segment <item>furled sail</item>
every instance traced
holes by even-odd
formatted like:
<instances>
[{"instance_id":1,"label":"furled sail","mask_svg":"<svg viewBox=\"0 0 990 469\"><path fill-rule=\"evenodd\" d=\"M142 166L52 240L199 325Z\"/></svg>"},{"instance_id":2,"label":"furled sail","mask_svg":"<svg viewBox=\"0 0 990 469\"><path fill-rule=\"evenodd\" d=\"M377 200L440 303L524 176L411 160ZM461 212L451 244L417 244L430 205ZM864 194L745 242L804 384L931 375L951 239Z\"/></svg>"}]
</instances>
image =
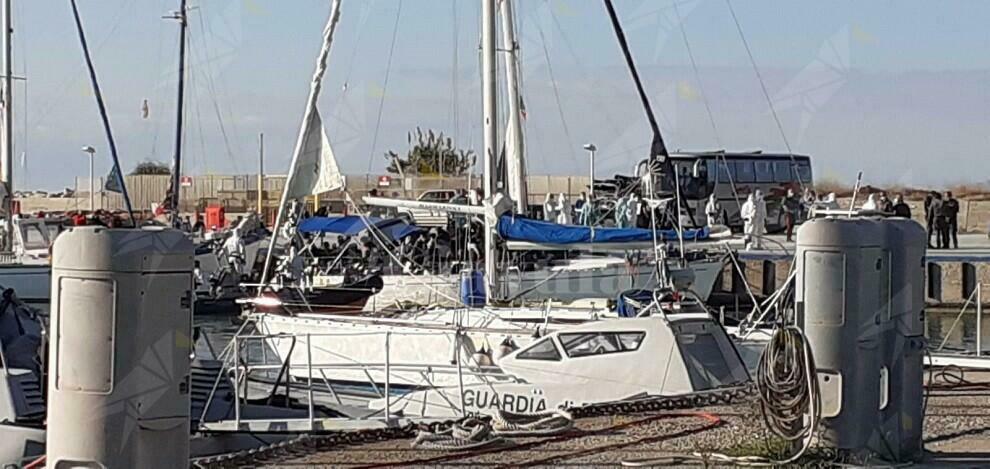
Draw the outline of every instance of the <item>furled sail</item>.
<instances>
[{"instance_id":1,"label":"furled sail","mask_svg":"<svg viewBox=\"0 0 990 469\"><path fill-rule=\"evenodd\" d=\"M504 239L510 241L521 241L544 244L610 243L648 242L653 240L653 233L650 229L638 228L618 228L592 227L572 225L564 225L516 216L503 215L498 221L498 234ZM703 240L709 237L709 229L705 227L700 229L685 229L682 236L686 240ZM676 230L656 230L658 240L670 241L678 239L678 234Z\"/></svg>"},{"instance_id":2,"label":"furled sail","mask_svg":"<svg viewBox=\"0 0 990 469\"><path fill-rule=\"evenodd\" d=\"M314 109L307 124L300 153L296 159L296 164L290 169L293 173L289 179L290 183L286 190L286 199L300 199L310 195L316 195L326 192L343 188L344 182L325 130L318 110Z\"/></svg>"}]
</instances>

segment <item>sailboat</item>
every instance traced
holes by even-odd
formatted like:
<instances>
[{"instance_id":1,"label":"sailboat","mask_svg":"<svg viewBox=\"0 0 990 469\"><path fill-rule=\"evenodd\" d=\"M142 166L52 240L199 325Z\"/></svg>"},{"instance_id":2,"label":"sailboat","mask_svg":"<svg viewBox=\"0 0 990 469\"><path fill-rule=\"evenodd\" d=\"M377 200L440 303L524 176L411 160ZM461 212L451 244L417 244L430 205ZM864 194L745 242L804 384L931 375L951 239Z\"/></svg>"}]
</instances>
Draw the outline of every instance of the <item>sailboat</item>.
<instances>
[{"instance_id":1,"label":"sailboat","mask_svg":"<svg viewBox=\"0 0 990 469\"><path fill-rule=\"evenodd\" d=\"M2 135L0 169L2 173L3 213L4 226L2 239L3 245L0 254L0 288L13 289L21 300L46 311L50 298L51 269L48 263L48 250L58 232L58 223L49 224L45 218L14 215L13 166L13 86L12 54L11 1L3 0L2 15L5 26L3 34L4 52L3 59L4 75L2 79Z\"/></svg>"},{"instance_id":2,"label":"sailboat","mask_svg":"<svg viewBox=\"0 0 990 469\"><path fill-rule=\"evenodd\" d=\"M485 138L486 198L482 206L435 205L445 210L483 217L486 227L484 297L488 304L479 308L441 308L408 311L386 315L347 316L306 312L272 312L257 308L246 317L258 332L244 339L262 339L286 367L290 379L311 379L316 368L326 382L365 384L377 390L383 383L388 397L390 387L411 393L440 387L461 394L461 408L467 404L465 386L491 386L494 379L505 385L529 383L530 387L504 389L550 396L543 406L579 402L589 403L637 395L689 393L743 382L749 378L733 347L699 298L687 289L693 279L669 275L664 250L657 250L656 273L667 289L652 293L636 319L620 318L602 305L596 308L572 308L548 305L528 306L499 306L494 303L498 291L495 236L500 217L512 215L514 201L494 189L493 164L497 143L495 123L495 0L482 0L482 44ZM277 218L276 234L284 216L285 202L320 187L323 174L337 174L325 166L335 164L315 106L340 10L341 0L334 0L296 149ZM623 387L608 384L612 356L578 361L582 352L569 349L581 342L595 355L607 355L610 350L638 355L678 376L676 385L628 379ZM709 357L717 357L724 364L716 371L701 368ZM270 298L259 297L255 306L272 306ZM583 368L585 378L575 380L574 367ZM556 361L535 356L547 353L558 353ZM690 376L709 376L717 372L719 379L706 380ZM498 0L502 9L510 9L510 0ZM507 407L487 405L486 412ZM423 402L447 397L424 396ZM578 336L588 337L591 341L574 341ZM568 359L561 356L558 347L563 347ZM424 403L422 410L436 406Z\"/></svg>"}]
</instances>

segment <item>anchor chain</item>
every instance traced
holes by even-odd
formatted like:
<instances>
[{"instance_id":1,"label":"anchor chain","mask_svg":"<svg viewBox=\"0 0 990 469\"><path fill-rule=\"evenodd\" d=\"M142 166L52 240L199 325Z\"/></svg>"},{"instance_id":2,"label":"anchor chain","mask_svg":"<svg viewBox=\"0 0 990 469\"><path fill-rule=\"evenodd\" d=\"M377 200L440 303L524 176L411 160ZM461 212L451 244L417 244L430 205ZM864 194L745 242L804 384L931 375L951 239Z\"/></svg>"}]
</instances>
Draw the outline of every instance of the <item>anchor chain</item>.
<instances>
[{"instance_id":1,"label":"anchor chain","mask_svg":"<svg viewBox=\"0 0 990 469\"><path fill-rule=\"evenodd\" d=\"M488 416L470 415L465 417L426 424L411 423L400 427L376 429L343 431L321 434L305 434L295 438L247 450L207 457L193 459L189 465L194 468L220 468L252 466L275 462L288 458L304 456L315 452L332 450L336 448L390 440L414 438L420 429L436 433L463 422L469 418L488 420ZM755 395L755 386L750 383L745 385L721 388L684 395L672 396L656 396L637 399L583 405L567 409L576 418L582 418L611 415L624 415L663 411L685 410L738 403Z\"/></svg>"}]
</instances>

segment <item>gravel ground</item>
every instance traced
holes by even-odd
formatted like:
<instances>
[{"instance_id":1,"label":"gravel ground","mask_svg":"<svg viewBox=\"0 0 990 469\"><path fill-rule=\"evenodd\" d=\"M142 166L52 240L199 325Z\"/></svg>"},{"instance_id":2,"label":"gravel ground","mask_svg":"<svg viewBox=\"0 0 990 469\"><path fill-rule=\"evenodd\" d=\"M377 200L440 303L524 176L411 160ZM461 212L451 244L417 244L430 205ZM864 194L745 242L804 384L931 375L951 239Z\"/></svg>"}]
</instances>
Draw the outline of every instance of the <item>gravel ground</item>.
<instances>
[{"instance_id":1,"label":"gravel ground","mask_svg":"<svg viewBox=\"0 0 990 469\"><path fill-rule=\"evenodd\" d=\"M698 451L713 452L765 451L765 430L758 408L753 401L730 406L711 407L695 412L671 412L587 418L578 420L574 431L562 436L538 438L514 438L505 445L472 452L458 452L413 449L409 439L350 446L282 461L269 467L357 467L438 466L442 465L474 467L591 467L618 466L623 462L652 459L670 466L699 465L699 462L672 458ZM926 459L917 467L990 467L990 385L941 388L931 390L925 421ZM966 378L972 382L990 383L990 373L978 374L970 373ZM820 466L829 466L827 461L819 461Z\"/></svg>"}]
</instances>

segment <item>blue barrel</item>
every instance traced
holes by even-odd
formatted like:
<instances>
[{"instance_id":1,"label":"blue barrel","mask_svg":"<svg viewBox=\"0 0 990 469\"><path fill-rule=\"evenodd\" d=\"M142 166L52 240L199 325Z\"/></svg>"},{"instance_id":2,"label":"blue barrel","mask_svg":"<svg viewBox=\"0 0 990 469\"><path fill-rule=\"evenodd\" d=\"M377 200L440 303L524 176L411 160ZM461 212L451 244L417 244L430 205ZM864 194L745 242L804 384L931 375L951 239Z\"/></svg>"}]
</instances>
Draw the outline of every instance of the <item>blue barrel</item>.
<instances>
[{"instance_id":1,"label":"blue barrel","mask_svg":"<svg viewBox=\"0 0 990 469\"><path fill-rule=\"evenodd\" d=\"M485 285L485 281L483 273L475 270L462 274L460 286L460 297L463 304L470 307L483 306L486 302Z\"/></svg>"}]
</instances>

